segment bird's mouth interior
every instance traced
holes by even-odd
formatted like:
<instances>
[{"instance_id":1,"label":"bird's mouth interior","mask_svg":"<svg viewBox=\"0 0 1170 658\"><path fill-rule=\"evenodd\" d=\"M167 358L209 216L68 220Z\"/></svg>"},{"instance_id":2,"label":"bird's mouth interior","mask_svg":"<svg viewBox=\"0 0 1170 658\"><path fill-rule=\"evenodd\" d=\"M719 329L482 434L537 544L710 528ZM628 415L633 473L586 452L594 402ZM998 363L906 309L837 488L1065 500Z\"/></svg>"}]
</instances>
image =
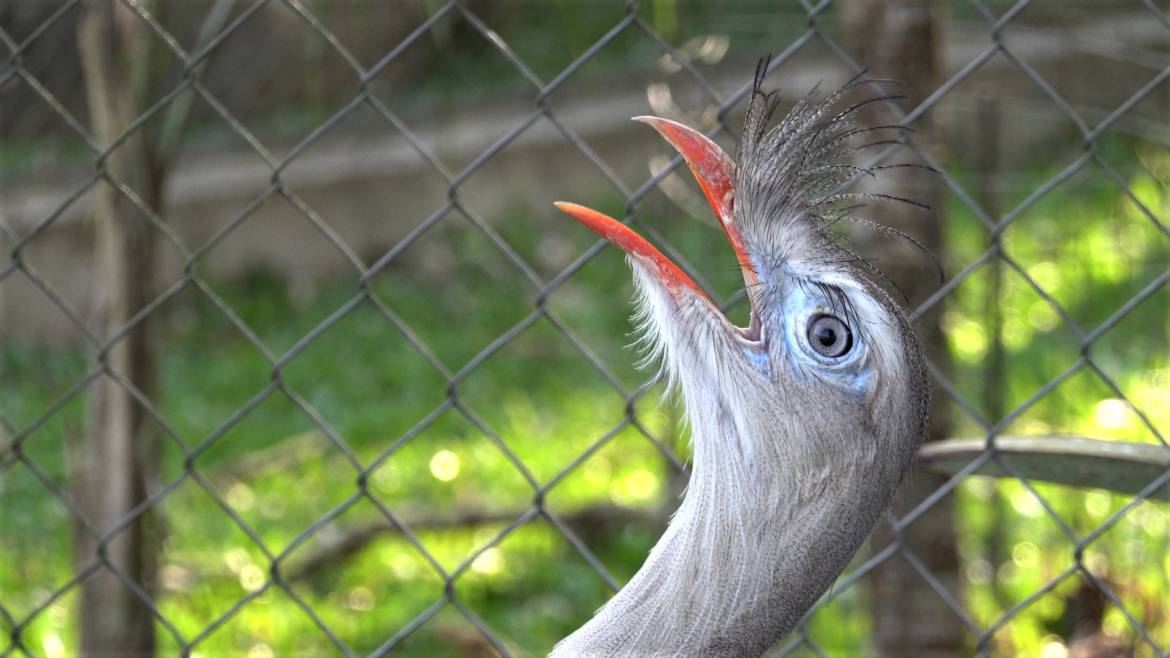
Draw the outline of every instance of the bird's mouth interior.
<instances>
[{"instance_id":1,"label":"bird's mouth interior","mask_svg":"<svg viewBox=\"0 0 1170 658\"><path fill-rule=\"evenodd\" d=\"M690 168L731 244L749 291L759 281L742 237L734 220L734 184L735 163L718 145L701 133L677 122L656 117L640 116L633 119L651 126L680 153ZM750 313L748 327L739 327L730 322L714 300L684 271L647 240L624 224L602 213L574 203L556 202L555 206L650 268L670 291L676 295L688 288L708 302L737 338L748 344L758 344L761 339L761 324L753 304Z\"/></svg>"}]
</instances>

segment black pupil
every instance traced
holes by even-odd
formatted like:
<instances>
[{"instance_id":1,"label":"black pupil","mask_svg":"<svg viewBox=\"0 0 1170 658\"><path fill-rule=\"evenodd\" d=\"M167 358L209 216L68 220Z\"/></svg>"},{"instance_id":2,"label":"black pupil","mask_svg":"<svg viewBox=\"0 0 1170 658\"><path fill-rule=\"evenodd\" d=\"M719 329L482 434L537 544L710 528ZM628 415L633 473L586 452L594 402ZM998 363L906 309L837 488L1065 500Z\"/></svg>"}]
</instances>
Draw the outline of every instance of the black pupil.
<instances>
[{"instance_id":1,"label":"black pupil","mask_svg":"<svg viewBox=\"0 0 1170 658\"><path fill-rule=\"evenodd\" d=\"M831 347L837 340L837 332L826 322L821 322L816 329L817 339L820 344L825 347Z\"/></svg>"}]
</instances>

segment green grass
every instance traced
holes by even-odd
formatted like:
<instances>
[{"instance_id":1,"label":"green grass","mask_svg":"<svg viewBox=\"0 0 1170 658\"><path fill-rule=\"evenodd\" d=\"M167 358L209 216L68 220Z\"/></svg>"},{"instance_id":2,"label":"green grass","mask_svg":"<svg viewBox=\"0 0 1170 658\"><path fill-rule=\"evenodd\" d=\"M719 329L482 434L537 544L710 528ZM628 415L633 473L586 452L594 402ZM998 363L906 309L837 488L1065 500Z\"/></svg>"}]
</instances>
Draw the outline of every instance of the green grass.
<instances>
[{"instance_id":1,"label":"green grass","mask_svg":"<svg viewBox=\"0 0 1170 658\"><path fill-rule=\"evenodd\" d=\"M424 527L470 512L503 519L485 524L417 532L422 546L445 572L466 571L455 582L456 600L523 653L542 654L608 598L608 587L558 529L539 518L494 543L498 533L532 504L535 492L524 471L542 486L599 439L624 423L625 398L588 363L550 320L542 316L453 384L458 399L421 432L401 444L394 443L447 400L447 377L412 345L374 303L364 300L307 344L288 351L356 293L346 281L324 286L310 300L296 301L274 277L259 273L212 286L273 354L291 356L272 389L273 365L201 292L191 287L165 306L157 406L170 431L161 433L161 481L180 484L153 510L166 530L161 557L159 610L188 642L251 592L264 591L194 648L201 656L242 655L268 647L278 655L330 653L332 644L289 593L268 583L271 553L288 572L297 572L308 556L348 532L387 521L373 501ZM349 646L367 654L444 596L443 579L421 551L397 533L386 532L360 549L291 583L291 591ZM534 313L533 294L491 295L522 284L511 267L486 258L461 258L443 281L407 280L412 268L396 265L376 280L371 292L402 317L448 372L456 373L501 334ZM70 519L65 507L19 462L0 475L4 504L0 517L0 604L21 623L70 577ZM597 505L652 511L665 502L668 462L642 431L626 425L545 496L546 509L564 519ZM629 277L617 254L606 254L550 303L553 314L574 331L610 336L614 342L599 352L629 393L644 380L626 349ZM86 357L79 349L24 346L3 351L0 406L16 428L28 426L86 370ZM78 395L21 443L22 452L58 487L66 484L65 448L81 435L85 403ZM632 575L661 528L616 521L612 526L575 526L586 544L619 581ZM70 655L74 650L75 593L69 593L35 615L21 637L36 655ZM453 608L442 612L405 642L408 654L449 654L478 635L469 621ZM651 391L635 403L644 428L680 451L686 447L672 429L674 412ZM489 247L471 230L454 228L448 235L464 253L485 255ZM305 542L293 546L307 529L342 504L346 510ZM612 294L611 313L594 314L591 300ZM376 463L368 478L369 498L359 496L358 473ZM223 500L257 537L258 544L220 507ZM220 424L244 407L251 409L227 429ZM195 479L183 466L187 454L194 454ZM592 240L582 232L575 244L582 249ZM175 641L160 627L163 648Z\"/></svg>"}]
</instances>

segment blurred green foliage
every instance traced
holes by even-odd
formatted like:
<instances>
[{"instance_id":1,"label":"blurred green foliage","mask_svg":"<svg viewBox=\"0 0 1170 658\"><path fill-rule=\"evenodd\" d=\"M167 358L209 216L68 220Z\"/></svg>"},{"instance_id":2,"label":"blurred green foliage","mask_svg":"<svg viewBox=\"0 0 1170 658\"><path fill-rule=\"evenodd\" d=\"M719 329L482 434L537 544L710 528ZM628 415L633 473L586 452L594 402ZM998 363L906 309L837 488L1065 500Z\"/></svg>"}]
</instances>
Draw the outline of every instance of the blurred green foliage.
<instances>
[{"instance_id":1,"label":"blurred green foliage","mask_svg":"<svg viewBox=\"0 0 1170 658\"><path fill-rule=\"evenodd\" d=\"M460 257L443 264L443 277L420 276L413 264L396 262L372 280L371 291L384 307L363 300L331 325L326 319L356 295L355 281L337 281L299 299L277 278L259 271L239 281L212 282L211 289L274 355L292 356L274 380L271 363L204 293L191 287L167 305L162 333L162 485L175 487L151 510L163 533L158 610L200 656L326 655L333 649L314 616L357 652L370 652L444 597L444 582L436 567L455 574L454 596L464 611L448 605L404 642L405 655L476 654L486 649L467 614L486 625L521 653L541 655L608 598L609 588L558 529L540 518L500 538L500 533L533 503L533 486L561 478L545 497L545 507L568 522L620 583L631 576L656 538L673 503L669 464L650 437L686 455L674 406L661 404L656 387L634 403L641 428L623 424L625 399L546 317L537 314L524 280L464 218L454 214L427 238L449 244ZM75 587L50 600L72 577L70 514L45 484L66 490L71 451L82 436L84 400L70 389L93 364L81 350L21 345L0 352L0 402L15 427L27 427L60 400L63 405L21 443L24 459L0 474L0 603L17 620L33 617L21 636L33 655L62 656L74 654ZM1168 266L1168 242L1120 188L1089 175L1067 182L1005 232L1004 249L1088 331L1104 320ZM1074 562L1074 544L1046 514L1049 507L1081 538L1098 528L1129 501L1107 492L974 479L957 488L965 604L976 623L986 629ZM1003 409L1013 410L1077 360L1079 340L1024 280L1005 265L998 302L1006 369L991 382L986 359L997 338L987 319L990 265L959 286L943 318L956 367L951 381L977 408L990 385L1001 387ZM1170 643L1170 509L1144 502L1089 543L1083 559L1163 645ZM628 275L618 254L608 248L548 298L556 320L584 341L628 394L646 378L629 364ZM1165 291L1137 307L1090 349L1091 356L1164 435L1170 433L1170 330ZM1122 440L1155 441L1138 417L1092 372L1084 368L1029 407L1005 429L1018 434L1064 432ZM992 639L996 655L1039 656L1064 633L1061 614L1084 577L1074 575L1006 621ZM863 654L869 631L862 588L849 588L813 619L809 635L832 655ZM1144 206L1163 216L1170 210L1170 161L1163 152L1137 151L1146 171L1130 178L1131 189ZM989 246L987 230L959 203L947 205L948 263L970 263ZM446 403L447 378L398 330L383 309L391 309L449 372L456 373L512 327L524 327L514 339L456 378L456 408ZM539 241L519 220L503 234L522 257L535 258ZM712 237L711 226L690 222L670 236L685 253ZM387 523L379 505L418 528L417 538L434 563ZM1121 611L1110 606L1105 629L1132 642L1134 634ZM1012 179L1014 191L1023 196L1055 172L1039 171ZM561 469L617 426L622 428L573 470ZM437 418L402 444L394 443L437 408ZM604 523L588 512L598 509L634 511ZM981 429L960 412L958 434L979 435ZM367 477L369 498L359 495L358 471L376 464ZM566 227L576 254L592 239ZM272 555L291 591L272 584ZM344 552L335 548L363 532L369 535ZM164 649L175 645L171 632L159 626ZM470 514L488 521L461 525L456 518ZM1131 157L1122 144L1106 157ZM305 539L304 532L324 518L329 521Z\"/></svg>"}]
</instances>

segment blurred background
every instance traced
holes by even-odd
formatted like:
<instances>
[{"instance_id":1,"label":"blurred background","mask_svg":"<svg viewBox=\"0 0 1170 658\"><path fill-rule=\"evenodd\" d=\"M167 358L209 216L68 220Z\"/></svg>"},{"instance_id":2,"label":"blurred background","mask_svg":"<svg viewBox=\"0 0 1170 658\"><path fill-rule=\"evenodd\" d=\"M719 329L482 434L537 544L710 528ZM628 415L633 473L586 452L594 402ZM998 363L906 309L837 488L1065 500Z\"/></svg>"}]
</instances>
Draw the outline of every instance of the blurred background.
<instances>
[{"instance_id":1,"label":"blurred background","mask_svg":"<svg viewBox=\"0 0 1170 658\"><path fill-rule=\"evenodd\" d=\"M913 235L943 262L945 283L914 245L864 224L840 227L903 291L929 349L936 388L932 439L981 439L957 476L917 472L838 588L775 656L1160 657L1170 648L1170 465L1130 480L1127 493L1043 483L1009 467L995 479L972 472L998 462L996 440L1022 436L1084 437L1170 448L1170 5L1160 0L544 1L336 0L0 0L0 656L190 656L541 655L588 618L641 565L685 487L689 448L680 413L629 348L631 283L622 255L552 209L553 200L576 200L634 223L742 320L748 315L733 257L685 166L634 114L663 115L703 130L732 151L757 59L773 54L767 81L787 106L812 89L829 90L860 73L904 82L874 89L906 97L875 105L865 120L913 128L884 135L858 162L920 163L940 170L890 169L866 185L930 204L931 211L876 203L855 213Z\"/></svg>"}]
</instances>

